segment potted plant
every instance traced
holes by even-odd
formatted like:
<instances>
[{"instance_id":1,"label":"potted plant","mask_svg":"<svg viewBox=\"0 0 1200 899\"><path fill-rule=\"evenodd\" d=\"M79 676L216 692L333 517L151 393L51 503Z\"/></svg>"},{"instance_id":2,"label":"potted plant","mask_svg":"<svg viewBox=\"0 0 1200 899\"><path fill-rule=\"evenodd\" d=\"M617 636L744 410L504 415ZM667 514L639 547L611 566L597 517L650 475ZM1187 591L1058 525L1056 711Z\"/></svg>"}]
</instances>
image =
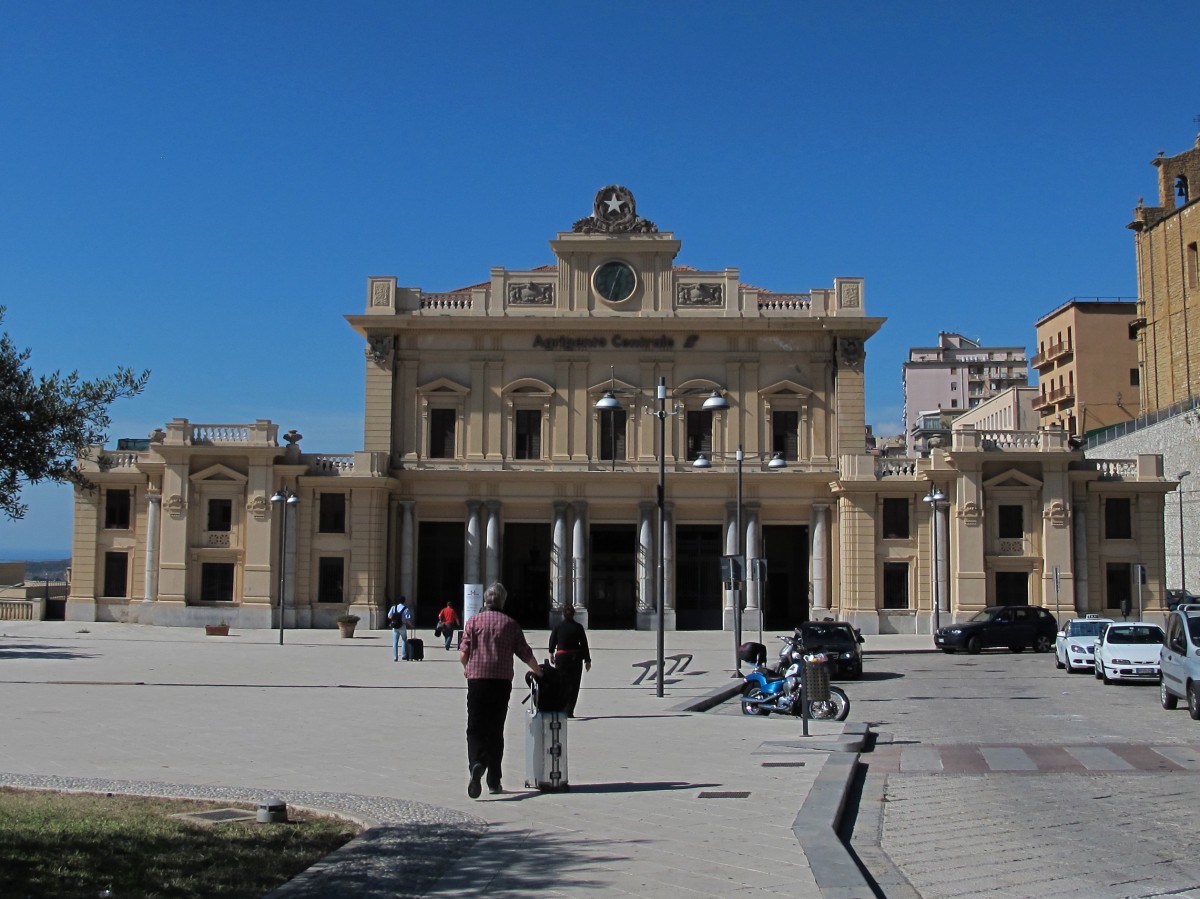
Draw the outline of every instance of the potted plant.
<instances>
[{"instance_id":1,"label":"potted plant","mask_svg":"<svg viewBox=\"0 0 1200 899\"><path fill-rule=\"evenodd\" d=\"M208 636L229 636L229 623L222 621L217 624L205 625L205 631Z\"/></svg>"},{"instance_id":2,"label":"potted plant","mask_svg":"<svg viewBox=\"0 0 1200 899\"><path fill-rule=\"evenodd\" d=\"M360 621L360 617L349 613L345 613L338 616L336 620L342 637L345 638L352 638L354 634L356 624Z\"/></svg>"}]
</instances>

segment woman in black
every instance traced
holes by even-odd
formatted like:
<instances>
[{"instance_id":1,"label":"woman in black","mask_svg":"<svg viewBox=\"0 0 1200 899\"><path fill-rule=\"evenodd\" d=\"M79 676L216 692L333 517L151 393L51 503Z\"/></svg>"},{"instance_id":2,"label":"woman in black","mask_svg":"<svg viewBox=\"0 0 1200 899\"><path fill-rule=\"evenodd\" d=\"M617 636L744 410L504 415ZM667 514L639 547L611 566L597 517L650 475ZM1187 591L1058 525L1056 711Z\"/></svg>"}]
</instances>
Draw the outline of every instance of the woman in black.
<instances>
[{"instance_id":1,"label":"woman in black","mask_svg":"<svg viewBox=\"0 0 1200 899\"><path fill-rule=\"evenodd\" d=\"M551 631L548 648L555 667L561 674L566 694L566 702L564 707L568 716L573 718L584 668L590 671L591 660L587 637L584 627L575 620L575 609L571 604L563 607L563 620Z\"/></svg>"}]
</instances>

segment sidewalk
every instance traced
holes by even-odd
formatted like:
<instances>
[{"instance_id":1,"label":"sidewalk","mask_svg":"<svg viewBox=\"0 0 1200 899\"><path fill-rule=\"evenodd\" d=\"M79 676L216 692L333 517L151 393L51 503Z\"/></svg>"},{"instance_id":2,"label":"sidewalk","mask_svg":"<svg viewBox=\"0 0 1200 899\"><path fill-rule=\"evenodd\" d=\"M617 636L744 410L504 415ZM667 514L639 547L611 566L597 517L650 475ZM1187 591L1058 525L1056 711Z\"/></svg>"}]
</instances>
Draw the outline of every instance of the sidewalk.
<instances>
[{"instance_id":1,"label":"sidewalk","mask_svg":"<svg viewBox=\"0 0 1200 899\"><path fill-rule=\"evenodd\" d=\"M805 739L798 719L746 718L727 705L703 714L684 710L713 693L734 687L732 635L712 632L668 632L666 654L685 651L695 656L685 672L668 678L661 700L649 679L634 687L635 663L654 658L655 632L592 631L594 665L586 679L568 741L570 793L545 794L524 790L524 685L515 686L507 733L505 794L472 802L465 794L465 687L457 657L427 635L425 663L392 663L388 631L361 631L348 641L331 631L287 631L280 647L277 631L235 631L227 638L205 637L202 630L72 622L0 622L0 713L7 724L0 742L0 782L67 788L257 800L272 797L352 815L379 826L282 890L278 896L581 896L865 896L822 840L836 817L854 753L835 752L842 724L813 721ZM867 637L866 669L882 668L881 653L927 649L929 637ZM842 683L852 701L871 689L868 681ZM545 649L547 633L529 633L534 649ZM815 855L805 857L797 833Z\"/></svg>"}]
</instances>

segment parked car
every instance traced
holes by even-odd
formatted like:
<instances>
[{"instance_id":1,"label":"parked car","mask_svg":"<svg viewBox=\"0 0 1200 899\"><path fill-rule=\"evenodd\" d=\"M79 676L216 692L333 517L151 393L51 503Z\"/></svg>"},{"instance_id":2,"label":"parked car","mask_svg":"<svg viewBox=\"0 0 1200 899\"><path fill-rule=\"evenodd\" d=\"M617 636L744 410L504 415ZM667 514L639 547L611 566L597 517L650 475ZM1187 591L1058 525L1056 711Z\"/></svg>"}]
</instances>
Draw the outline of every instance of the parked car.
<instances>
[{"instance_id":1,"label":"parked car","mask_svg":"<svg viewBox=\"0 0 1200 899\"><path fill-rule=\"evenodd\" d=\"M973 654L987 647L1006 647L1015 653L1031 646L1038 652L1048 652L1053 648L1058 628L1054 615L1039 607L1024 605L1003 605L985 608L966 621L938 629L935 635L935 645L950 654L962 648Z\"/></svg>"},{"instance_id":2,"label":"parked car","mask_svg":"<svg viewBox=\"0 0 1200 899\"><path fill-rule=\"evenodd\" d=\"M1165 637L1162 627L1149 622L1132 622L1109 625L1097 640L1094 658L1095 677L1107 684L1122 680L1158 681L1160 672L1160 653Z\"/></svg>"},{"instance_id":3,"label":"parked car","mask_svg":"<svg viewBox=\"0 0 1200 899\"><path fill-rule=\"evenodd\" d=\"M1070 619L1057 634L1055 644L1056 669L1065 669L1070 673L1093 667L1096 640L1106 627L1115 621L1110 618L1104 618L1094 614L1090 614L1082 618Z\"/></svg>"},{"instance_id":4,"label":"parked car","mask_svg":"<svg viewBox=\"0 0 1200 899\"><path fill-rule=\"evenodd\" d=\"M811 621L800 624L794 632L804 652L824 652L831 667L830 676L858 679L863 672L862 646L864 639L857 629L848 623L833 621Z\"/></svg>"},{"instance_id":5,"label":"parked car","mask_svg":"<svg viewBox=\"0 0 1200 899\"><path fill-rule=\"evenodd\" d=\"M1179 699L1185 699L1191 719L1200 720L1200 604L1186 604L1177 606L1170 614L1167 623L1165 640L1160 652L1160 687L1161 703L1164 709L1174 709Z\"/></svg>"}]
</instances>

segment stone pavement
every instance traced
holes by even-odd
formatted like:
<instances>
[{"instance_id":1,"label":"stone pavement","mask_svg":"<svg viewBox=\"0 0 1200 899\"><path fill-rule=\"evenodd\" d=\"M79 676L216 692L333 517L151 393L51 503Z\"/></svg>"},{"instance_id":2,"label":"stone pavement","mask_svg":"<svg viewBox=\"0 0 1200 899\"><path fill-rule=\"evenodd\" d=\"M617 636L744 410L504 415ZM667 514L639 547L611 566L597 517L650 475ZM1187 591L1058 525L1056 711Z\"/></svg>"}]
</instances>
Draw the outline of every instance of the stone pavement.
<instances>
[{"instance_id":1,"label":"stone pavement","mask_svg":"<svg viewBox=\"0 0 1200 899\"><path fill-rule=\"evenodd\" d=\"M668 632L666 653L693 652L687 671L668 678L661 700L649 679L634 687L635 663L654 657L654 632L592 631L594 657L568 737L569 793L544 794L524 789L524 684L515 685L507 732L505 794L472 802L465 794L465 685L456 656L427 635L424 663L392 663L388 631L361 631L351 640L330 631L286 631L282 647L276 631L236 630L228 637L205 637L202 630L75 622L0 622L0 783L253 801L276 796L294 804L341 812L378 826L278 892L279 897L356 896L730 896L767 895L860 899L873 895L831 833L855 758L840 723L812 722L806 739L798 719L687 711L716 693L732 689L732 635L706 632ZM882 651L926 648L929 638L868 637L868 672ZM546 647L545 631L528 634L535 650ZM842 684L851 699L870 682Z\"/></svg>"}]
</instances>

